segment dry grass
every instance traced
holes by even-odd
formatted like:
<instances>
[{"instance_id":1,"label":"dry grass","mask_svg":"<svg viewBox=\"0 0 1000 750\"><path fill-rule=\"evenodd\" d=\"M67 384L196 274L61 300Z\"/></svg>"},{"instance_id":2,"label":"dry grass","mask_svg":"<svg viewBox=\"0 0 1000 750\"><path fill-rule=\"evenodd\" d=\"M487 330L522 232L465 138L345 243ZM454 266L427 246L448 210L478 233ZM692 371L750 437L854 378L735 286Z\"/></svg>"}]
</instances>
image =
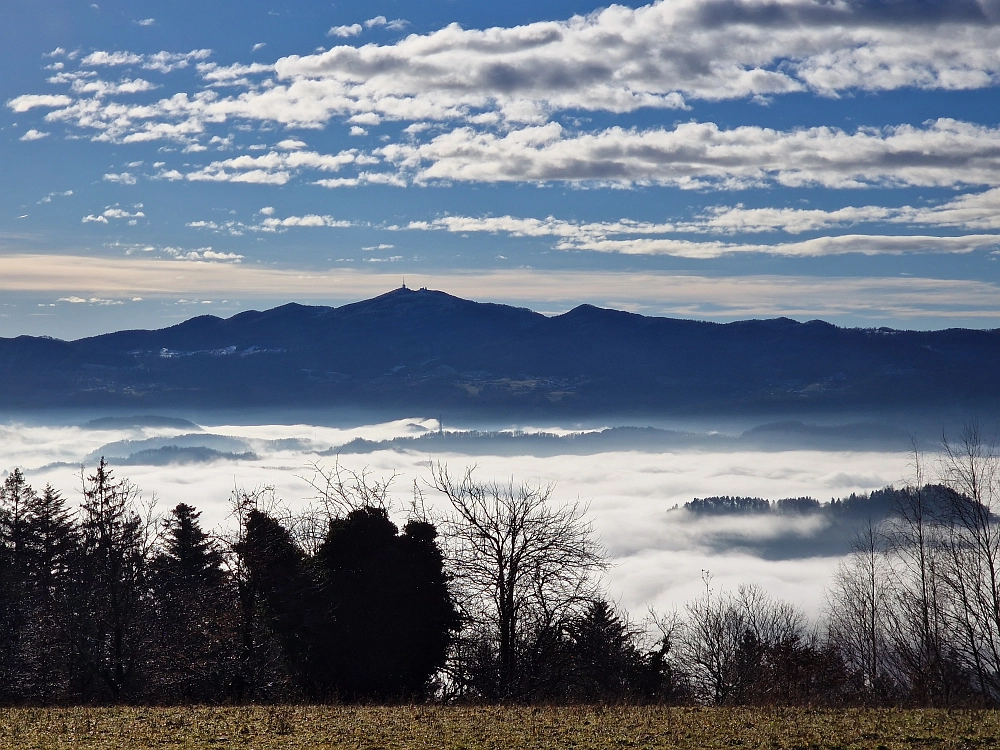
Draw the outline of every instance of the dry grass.
<instances>
[{"instance_id":1,"label":"dry grass","mask_svg":"<svg viewBox=\"0 0 1000 750\"><path fill-rule=\"evenodd\" d=\"M0 749L23 750L69 748L128 750L135 748L328 748L486 750L533 748L573 748L580 750L619 748L741 748L799 748L971 748L1000 746L1000 714L992 711L947 711L647 708L557 707L533 708L485 707L239 707L12 709L0 710Z\"/></svg>"}]
</instances>

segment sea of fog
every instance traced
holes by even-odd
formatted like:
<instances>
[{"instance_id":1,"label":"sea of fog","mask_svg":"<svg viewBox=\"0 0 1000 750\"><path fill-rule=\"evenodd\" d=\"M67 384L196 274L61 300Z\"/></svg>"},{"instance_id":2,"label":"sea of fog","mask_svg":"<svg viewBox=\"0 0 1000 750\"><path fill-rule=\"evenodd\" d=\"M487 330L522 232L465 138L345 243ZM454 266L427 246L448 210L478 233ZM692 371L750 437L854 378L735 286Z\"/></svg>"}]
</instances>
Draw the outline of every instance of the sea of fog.
<instances>
[{"instance_id":1,"label":"sea of fog","mask_svg":"<svg viewBox=\"0 0 1000 750\"><path fill-rule=\"evenodd\" d=\"M382 478L394 477L392 489L397 517L404 520L416 484L426 488L431 462L443 462L454 475L474 466L477 477L555 485L554 500L583 503L613 563L605 578L609 595L639 619L651 606L660 611L678 609L704 590L703 573L709 570L715 590L753 582L817 615L824 605L824 590L841 557L810 552L810 540L822 540L827 522L821 515L697 516L678 508L697 496L738 495L772 499L807 496L823 501L906 482L911 458L905 452L806 450L678 450L669 452L617 451L593 455L491 456L395 449L337 456L337 448L354 439L385 440L439 429L436 420L415 418L347 428L302 424L134 426L111 424L95 427L10 422L0 425L0 466L5 472L19 466L37 490L50 483L76 504L80 501L81 471L91 471L101 453L113 455L165 444L206 445L226 453L245 453L231 448L248 447L254 457L167 465L125 465L109 460L117 477L129 477L163 513L181 501L198 507L206 527L222 529L230 522L229 498L234 488L272 487L290 511L305 506L316 493L309 484L317 464L330 469L338 459L344 468ZM798 538L795 554L773 554L768 543L780 544ZM426 492L431 509L443 510L442 498ZM543 431L560 435L570 431L546 424Z\"/></svg>"}]
</instances>

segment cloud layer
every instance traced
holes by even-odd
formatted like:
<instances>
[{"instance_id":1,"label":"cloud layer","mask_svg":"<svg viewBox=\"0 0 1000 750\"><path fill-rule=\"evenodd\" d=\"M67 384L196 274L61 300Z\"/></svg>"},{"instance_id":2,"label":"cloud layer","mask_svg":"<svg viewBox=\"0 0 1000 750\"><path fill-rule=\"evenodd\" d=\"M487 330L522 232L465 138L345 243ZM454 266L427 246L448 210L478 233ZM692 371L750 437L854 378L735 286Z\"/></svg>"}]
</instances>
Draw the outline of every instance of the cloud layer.
<instances>
[{"instance_id":1,"label":"cloud layer","mask_svg":"<svg viewBox=\"0 0 1000 750\"><path fill-rule=\"evenodd\" d=\"M904 87L941 90L972 89L995 86L1000 78L1000 12L993 0L958 0L947 4L859 2L823 2L819 0L663 0L635 9L614 5L589 15L503 28L465 29L454 23L431 33L409 35L392 44L339 45L321 53L281 58L272 65L238 63L227 66L208 61L209 51L140 53L98 50L82 57L78 74L58 73L52 81L73 82L75 94L94 94L69 106L64 95L25 94L8 103L18 112L40 105L64 108L52 116L116 140L159 133L160 138L191 136L211 124L236 119L318 128L339 117L373 125L381 120L542 124L556 112L595 111L626 114L643 108L684 109L686 100L760 99L803 90L830 97L851 91L886 91ZM81 79L96 72L130 68L166 73L195 64L206 87L197 92L180 92L149 105L115 105L116 118L94 106L97 98L137 91L154 84L134 79L116 83ZM399 31L407 22L379 17L329 30L333 38L348 39L376 26ZM212 88L219 85L243 88L238 94L221 96Z\"/></svg>"},{"instance_id":2,"label":"cloud layer","mask_svg":"<svg viewBox=\"0 0 1000 750\"><path fill-rule=\"evenodd\" d=\"M388 161L414 174L415 181L510 182L581 182L673 185L684 188L742 188L772 184L797 187L855 188L876 185L940 186L1000 184L1000 129L943 118L922 127L903 125L878 129L860 129L851 133L832 127L819 127L784 131L754 126L723 129L712 123L685 123L670 129L660 128L641 130L614 127L591 133L571 133L556 122L496 134L464 126L420 144L394 144L375 151Z\"/></svg>"},{"instance_id":3,"label":"cloud layer","mask_svg":"<svg viewBox=\"0 0 1000 750\"><path fill-rule=\"evenodd\" d=\"M862 234L858 233L823 236L799 241L763 243L681 239L675 236L651 237L647 235L675 235L683 233L724 233L773 231L779 229L792 233L844 225L877 221L934 224L938 226L965 226L965 222L985 228L997 228L997 215L988 208L996 202L996 195L986 194L966 196L938 207L919 209L907 207L896 209L874 206L833 210L714 208L695 220L669 223L641 222L625 219L614 222L572 222L549 217L543 220L533 218L448 216L431 221L416 221L398 229L440 231L463 234L478 233L505 234L515 237L554 237L559 250L584 250L632 255L664 255L689 258L713 258L740 253L793 257L813 257L856 253L866 255L895 255L909 253L963 253L1000 248L1000 234L972 234L959 236ZM322 226L317 223L299 225Z\"/></svg>"},{"instance_id":4,"label":"cloud layer","mask_svg":"<svg viewBox=\"0 0 1000 750\"><path fill-rule=\"evenodd\" d=\"M822 602L822 587L836 566L837 558L801 559L772 563L731 548L721 550L713 538L721 534L758 542L789 534L809 535L818 531L799 519L779 517L699 520L669 509L702 495L739 494L773 498L810 495L824 500L897 482L906 477L908 456L884 453L793 451L789 452L699 452L695 461L690 453L613 452L594 456L476 456L477 474L484 479L514 477L519 481L556 484L555 499L587 503L596 530L615 563L608 577L612 592L638 617L650 603L666 610L699 593L702 569L712 570L717 585L732 586L752 581L815 610ZM118 469L148 493L157 492L160 511L195 496L207 527L225 526L230 515L227 500L235 482L246 487L272 485L289 508L301 508L314 493L305 482L316 453L358 437L375 440L437 428L434 420L409 420L344 429L303 425L206 425L209 433L236 437L249 443L260 460L188 465L182 473L174 467L136 466ZM72 498L78 490L79 473L74 464L103 445L124 438L168 437L183 431L160 428L121 431L15 424L0 425L0 467L23 466L35 486L49 482ZM412 481L427 478L426 455L408 451L378 451L359 461L342 460L349 469L366 468L378 477L399 476L392 488L396 511L408 507ZM446 454L439 457L457 473L474 461L469 456ZM429 492L427 502L439 508L440 499ZM41 471L31 471L56 462L64 463Z\"/></svg>"}]
</instances>

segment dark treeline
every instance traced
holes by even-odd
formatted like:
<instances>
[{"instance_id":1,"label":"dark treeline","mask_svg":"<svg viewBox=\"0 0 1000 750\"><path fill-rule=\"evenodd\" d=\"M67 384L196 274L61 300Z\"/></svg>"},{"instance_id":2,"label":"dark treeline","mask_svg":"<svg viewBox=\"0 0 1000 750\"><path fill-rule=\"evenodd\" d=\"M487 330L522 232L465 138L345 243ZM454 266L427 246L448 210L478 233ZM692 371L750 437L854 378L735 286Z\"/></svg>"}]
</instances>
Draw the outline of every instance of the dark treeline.
<instances>
[{"instance_id":1,"label":"dark treeline","mask_svg":"<svg viewBox=\"0 0 1000 750\"><path fill-rule=\"evenodd\" d=\"M881 520L890 516L896 511L908 490L888 487L870 493L860 494L853 493L845 498L833 499L825 503L811 497L800 497L771 500L755 497L729 496L719 496L696 498L684 504L683 508L689 512L703 515L710 514L760 514L797 515L822 513L832 518L865 521L872 519ZM928 491L934 493L939 491L932 486Z\"/></svg>"},{"instance_id":2,"label":"dark treeline","mask_svg":"<svg viewBox=\"0 0 1000 750\"><path fill-rule=\"evenodd\" d=\"M674 614L651 614L639 625L604 597L598 581L608 562L579 505L554 503L549 486L479 481L470 471L455 477L439 464L420 487L402 529L390 517L389 482L340 469L316 471L317 501L303 512L289 513L267 489L233 492L231 531L217 535L203 529L197 509L184 503L157 517L128 480L116 477L103 460L84 480L78 508L50 487L36 492L15 469L0 487L0 703L13 704L477 701L482 702L630 702L753 705L995 706L1000 700L1000 521L993 508L1000 486L1000 463L972 426L957 445L946 445L937 483L926 482L918 460L916 481L907 489L887 489L868 497L875 512L835 575L823 618L812 622L793 604L774 599L755 585L719 592L706 573L704 593ZM818 504L806 497L783 503L728 497L695 501L696 512L813 512ZM867 498L854 496L822 508L858 516ZM424 493L434 494L446 512L426 513Z\"/></svg>"}]
</instances>

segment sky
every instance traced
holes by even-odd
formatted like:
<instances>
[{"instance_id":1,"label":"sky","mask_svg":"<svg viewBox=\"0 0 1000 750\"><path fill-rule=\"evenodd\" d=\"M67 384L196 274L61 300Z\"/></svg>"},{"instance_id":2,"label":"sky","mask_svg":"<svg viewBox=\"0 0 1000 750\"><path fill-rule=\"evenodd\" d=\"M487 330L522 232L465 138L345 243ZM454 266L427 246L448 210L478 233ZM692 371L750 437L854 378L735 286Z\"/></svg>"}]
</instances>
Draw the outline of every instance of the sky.
<instances>
[{"instance_id":1,"label":"sky","mask_svg":"<svg viewBox=\"0 0 1000 750\"><path fill-rule=\"evenodd\" d=\"M0 13L0 336L31 334L71 338L125 328L166 326L197 314L222 315L285 303L344 304L406 284L558 314L584 302L650 314L723 321L783 315L856 326L995 328L1000 310L1000 2L996 0L682 0L605 7L581 0L487 3L452 0L345 0L336 2L4 0Z\"/></svg>"}]
</instances>

